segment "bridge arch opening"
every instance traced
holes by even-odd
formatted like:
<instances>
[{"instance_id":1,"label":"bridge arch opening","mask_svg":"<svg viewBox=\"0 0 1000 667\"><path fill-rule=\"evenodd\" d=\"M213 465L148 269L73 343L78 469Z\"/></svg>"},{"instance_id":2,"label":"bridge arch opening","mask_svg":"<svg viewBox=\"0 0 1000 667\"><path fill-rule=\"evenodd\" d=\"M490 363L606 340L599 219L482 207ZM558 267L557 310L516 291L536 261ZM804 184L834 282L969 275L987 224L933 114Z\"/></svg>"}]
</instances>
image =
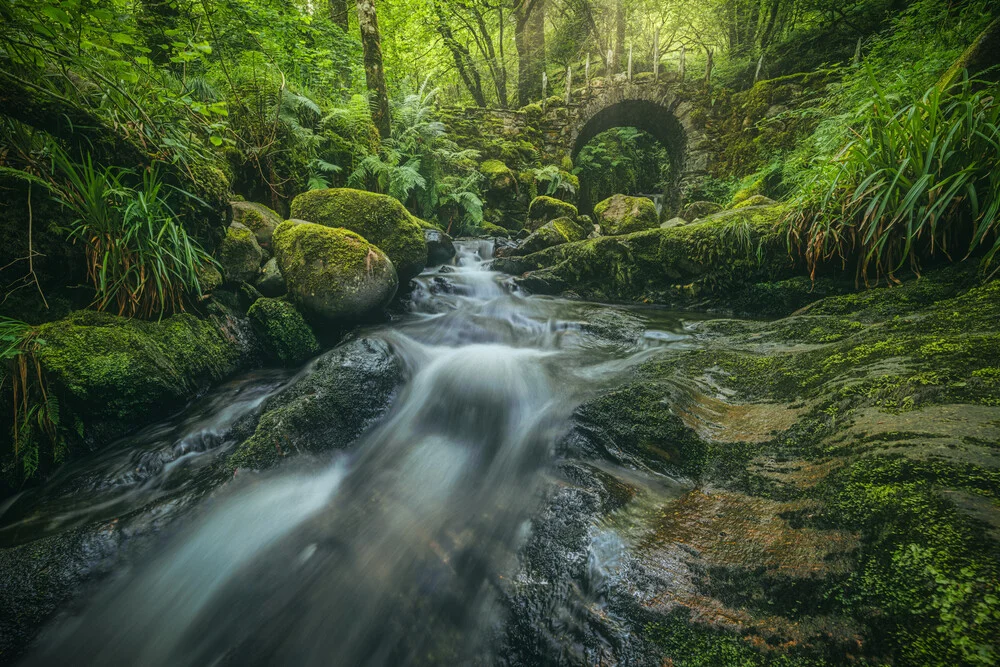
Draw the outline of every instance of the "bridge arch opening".
<instances>
[{"instance_id":1,"label":"bridge arch opening","mask_svg":"<svg viewBox=\"0 0 1000 667\"><path fill-rule=\"evenodd\" d=\"M571 156L575 164L580 161L581 155L588 156L584 149L596 139L600 141L608 131L618 128L634 128L657 142L669 163L669 170L659 178L661 191L656 193L629 192L624 194L657 194L664 210L668 211L677 206L680 196L679 187L684 165L686 138L683 126L669 109L659 103L643 100L624 100L600 109L586 120L577 133L573 141ZM580 203L582 212L589 212L598 200L590 201L591 197L588 193L587 175L585 169L580 172L582 194Z\"/></svg>"}]
</instances>

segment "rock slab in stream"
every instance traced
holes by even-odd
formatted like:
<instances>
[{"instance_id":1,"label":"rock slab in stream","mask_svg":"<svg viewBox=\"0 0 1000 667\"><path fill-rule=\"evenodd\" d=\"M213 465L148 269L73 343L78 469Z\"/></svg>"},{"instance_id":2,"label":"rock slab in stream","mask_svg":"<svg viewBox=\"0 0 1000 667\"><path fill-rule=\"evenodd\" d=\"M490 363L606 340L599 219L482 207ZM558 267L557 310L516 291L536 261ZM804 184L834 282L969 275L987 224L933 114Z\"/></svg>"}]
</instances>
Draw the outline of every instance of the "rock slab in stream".
<instances>
[{"instance_id":1,"label":"rock slab in stream","mask_svg":"<svg viewBox=\"0 0 1000 667\"><path fill-rule=\"evenodd\" d=\"M367 428L384 415L403 377L403 366L384 341L364 338L344 344L319 357L307 375L264 404L263 414L253 435L238 447L229 460L230 467L262 469L272 466L285 457L300 452L317 452L347 447Z\"/></svg>"}]
</instances>

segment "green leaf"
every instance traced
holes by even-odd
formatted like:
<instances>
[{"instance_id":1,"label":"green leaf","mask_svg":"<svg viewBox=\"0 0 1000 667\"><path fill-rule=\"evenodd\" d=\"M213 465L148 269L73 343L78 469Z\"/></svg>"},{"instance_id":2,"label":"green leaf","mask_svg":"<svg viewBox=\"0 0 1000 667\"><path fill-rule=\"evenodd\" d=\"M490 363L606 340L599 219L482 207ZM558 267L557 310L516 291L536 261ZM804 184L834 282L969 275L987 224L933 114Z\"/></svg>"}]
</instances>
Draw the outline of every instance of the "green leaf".
<instances>
[{"instance_id":1,"label":"green leaf","mask_svg":"<svg viewBox=\"0 0 1000 667\"><path fill-rule=\"evenodd\" d=\"M223 145L223 140L220 136L216 135L211 135L209 139L212 144L217 147Z\"/></svg>"},{"instance_id":2,"label":"green leaf","mask_svg":"<svg viewBox=\"0 0 1000 667\"><path fill-rule=\"evenodd\" d=\"M128 44L130 45L135 43L134 39L129 35L125 33L116 32L111 34L111 39L115 42L121 44Z\"/></svg>"},{"instance_id":3,"label":"green leaf","mask_svg":"<svg viewBox=\"0 0 1000 667\"><path fill-rule=\"evenodd\" d=\"M71 19L68 13L57 7L48 5L41 8L40 12L44 15L52 19L65 26L69 26L71 22Z\"/></svg>"}]
</instances>

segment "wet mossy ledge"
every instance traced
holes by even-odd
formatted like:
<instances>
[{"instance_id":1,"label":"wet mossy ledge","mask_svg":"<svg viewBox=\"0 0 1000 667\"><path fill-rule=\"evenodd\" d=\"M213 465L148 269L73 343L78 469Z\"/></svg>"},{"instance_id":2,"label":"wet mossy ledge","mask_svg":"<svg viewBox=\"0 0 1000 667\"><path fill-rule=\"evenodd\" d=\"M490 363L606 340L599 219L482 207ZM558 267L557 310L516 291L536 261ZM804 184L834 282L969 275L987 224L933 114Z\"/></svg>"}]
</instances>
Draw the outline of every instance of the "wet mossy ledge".
<instances>
[{"instance_id":1,"label":"wet mossy ledge","mask_svg":"<svg viewBox=\"0 0 1000 667\"><path fill-rule=\"evenodd\" d=\"M984 281L973 264L938 269L895 286L821 299L794 315L769 322L720 319L693 324L697 347L667 349L637 368L630 382L582 405L574 416L574 427L559 446L565 483L549 501L559 526L572 525L579 511L588 525L610 526L630 545L628 561L600 612L587 612L587 622L628 636L630 642L608 654L637 656L636 664L767 666L996 664L1000 651L1000 411L1000 280ZM603 468L577 463L608 460L627 469L687 477L673 498L626 478L611 478ZM558 627L539 614L516 626L520 645L567 647ZM549 609L569 602L548 587L510 584L511 601L520 609ZM544 520L539 521L531 554L574 547L546 541ZM599 509L578 509L565 498L589 493ZM537 581L530 558L515 581ZM593 531L581 534L584 547Z\"/></svg>"},{"instance_id":2,"label":"wet mossy ledge","mask_svg":"<svg viewBox=\"0 0 1000 667\"><path fill-rule=\"evenodd\" d=\"M823 296L826 290L844 291L854 286L846 281L821 281L818 291L788 252L785 233L780 224L788 209L783 205L750 206L706 216L690 224L594 238L557 245L520 257L501 257L494 262L494 268L515 275L518 283L533 293L573 295L592 300L610 302L641 302L681 307L726 308L742 314L763 315L784 315Z\"/></svg>"},{"instance_id":3,"label":"wet mossy ledge","mask_svg":"<svg viewBox=\"0 0 1000 667\"><path fill-rule=\"evenodd\" d=\"M189 313L177 314L159 321L143 321L90 311L78 311L64 319L42 325L38 330L38 339L42 342L36 356L49 388L60 401L61 422L71 434L89 445L103 445L139 426L179 408L203 390L257 359L256 343L246 321L218 306L209 317L201 318Z\"/></svg>"}]
</instances>

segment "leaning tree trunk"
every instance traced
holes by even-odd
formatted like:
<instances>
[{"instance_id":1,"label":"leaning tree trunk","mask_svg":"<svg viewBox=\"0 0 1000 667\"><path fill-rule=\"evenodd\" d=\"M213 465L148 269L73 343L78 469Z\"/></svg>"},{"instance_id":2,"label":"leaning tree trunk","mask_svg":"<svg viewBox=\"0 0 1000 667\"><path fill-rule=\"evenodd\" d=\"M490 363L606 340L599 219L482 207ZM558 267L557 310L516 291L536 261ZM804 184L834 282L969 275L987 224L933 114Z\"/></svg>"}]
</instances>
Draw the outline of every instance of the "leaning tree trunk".
<instances>
[{"instance_id":1,"label":"leaning tree trunk","mask_svg":"<svg viewBox=\"0 0 1000 667\"><path fill-rule=\"evenodd\" d=\"M437 5L435 9L437 16L437 29L447 47L452 54L461 78L469 91L478 107L487 107L482 87L480 74L468 49L456 39L446 19L441 6Z\"/></svg>"},{"instance_id":2,"label":"leaning tree trunk","mask_svg":"<svg viewBox=\"0 0 1000 667\"><path fill-rule=\"evenodd\" d=\"M358 15L363 49L363 56L367 87L369 92L372 120L382 138L390 138L391 132L389 106L384 74L379 32L374 0L357 0Z\"/></svg>"},{"instance_id":3,"label":"leaning tree trunk","mask_svg":"<svg viewBox=\"0 0 1000 667\"><path fill-rule=\"evenodd\" d=\"M349 28L349 9L347 0L329 0L329 9L331 20L346 33Z\"/></svg>"},{"instance_id":4,"label":"leaning tree trunk","mask_svg":"<svg viewBox=\"0 0 1000 667\"><path fill-rule=\"evenodd\" d=\"M515 27L515 44L518 54L518 104L524 106L541 97L542 91L541 78L545 68L545 54L544 23L545 13L544 0L524 0L518 5Z\"/></svg>"}]
</instances>

